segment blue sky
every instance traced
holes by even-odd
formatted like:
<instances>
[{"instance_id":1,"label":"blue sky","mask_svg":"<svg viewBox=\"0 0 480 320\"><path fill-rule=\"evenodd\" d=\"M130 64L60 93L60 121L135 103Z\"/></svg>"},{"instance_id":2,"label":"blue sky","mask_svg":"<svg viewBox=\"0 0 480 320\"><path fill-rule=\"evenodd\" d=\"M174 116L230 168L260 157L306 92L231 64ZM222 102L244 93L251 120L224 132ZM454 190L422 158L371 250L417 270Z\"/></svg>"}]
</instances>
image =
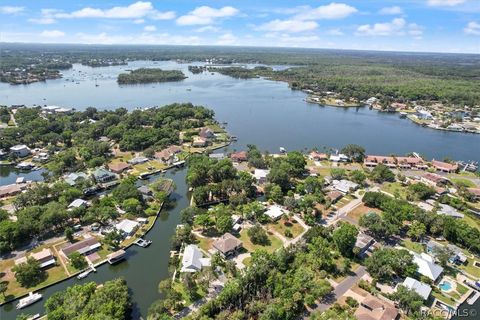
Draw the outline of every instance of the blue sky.
<instances>
[{"instance_id":1,"label":"blue sky","mask_svg":"<svg viewBox=\"0 0 480 320\"><path fill-rule=\"evenodd\" d=\"M381 0L290 1L280 0L272 1L252 0L230 1L218 0L214 1L202 0L122 1L118 0L96 1L84 1L0 0L0 42L11 42L134 44L228 45L302 47L379 50L480 53L480 0Z\"/></svg>"}]
</instances>

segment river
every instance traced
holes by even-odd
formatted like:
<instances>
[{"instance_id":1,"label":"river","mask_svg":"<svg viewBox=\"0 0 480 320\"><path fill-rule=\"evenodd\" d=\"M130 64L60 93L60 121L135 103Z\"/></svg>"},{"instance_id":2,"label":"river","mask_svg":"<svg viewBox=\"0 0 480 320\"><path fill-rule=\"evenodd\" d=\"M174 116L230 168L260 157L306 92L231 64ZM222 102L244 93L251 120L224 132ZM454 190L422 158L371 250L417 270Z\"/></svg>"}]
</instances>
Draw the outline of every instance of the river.
<instances>
[{"instance_id":1,"label":"river","mask_svg":"<svg viewBox=\"0 0 480 320\"><path fill-rule=\"evenodd\" d=\"M101 109L124 107L131 110L137 107L158 106L175 102L190 102L206 106L214 110L218 120L228 122L227 130L238 138L238 142L230 146L229 150L244 149L247 144L255 144L261 149L276 153L281 146L291 150L330 147L340 148L346 144L353 143L363 145L369 153L400 155L415 151L430 158L434 157L438 159L448 156L454 159L480 161L480 135L438 131L421 127L395 114L378 113L367 108L352 108L346 109L308 104L303 100L306 96L303 92L290 90L286 83L259 79L240 80L217 74L206 73L195 75L187 71L188 65L168 61L155 63L146 61L137 61L124 66L93 68L77 65L64 72L64 78L25 86L12 86L0 83L0 105L24 104L29 105L58 105L81 110L91 106ZM152 302L160 297L157 289L159 281L168 276L168 262L171 237L180 219L179 212L188 205L185 170L166 173L175 181L177 188L173 196L178 201L175 207L162 213L161 217L146 238L153 240L152 246L146 249L133 247L128 250L128 260L114 266L106 265L98 268L97 272L82 280L71 279L42 291L44 298L75 283L91 281L101 282L121 276L125 278L131 290L134 306L133 318L146 317L148 308ZM140 67L155 67L181 70L189 77L181 82L156 84L119 86L116 82L116 76L127 69L134 69ZM11 303L0 308L1 320L14 319L18 312ZM0 184L6 184L16 177L16 173L2 169ZM43 311L43 303L37 303L23 311L32 314Z\"/></svg>"}]
</instances>

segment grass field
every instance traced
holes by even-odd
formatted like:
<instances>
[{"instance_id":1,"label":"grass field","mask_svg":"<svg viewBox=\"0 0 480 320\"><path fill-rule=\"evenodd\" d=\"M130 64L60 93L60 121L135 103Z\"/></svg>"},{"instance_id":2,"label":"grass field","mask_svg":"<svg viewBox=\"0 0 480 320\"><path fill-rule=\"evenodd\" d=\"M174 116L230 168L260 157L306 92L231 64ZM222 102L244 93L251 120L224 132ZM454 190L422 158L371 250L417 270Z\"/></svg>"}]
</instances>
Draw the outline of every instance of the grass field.
<instances>
[{"instance_id":1,"label":"grass field","mask_svg":"<svg viewBox=\"0 0 480 320\"><path fill-rule=\"evenodd\" d=\"M467 264L458 267L463 270L469 274L477 279L479 279L480 277L480 267L476 267L474 264L476 260L469 258L467 260Z\"/></svg>"},{"instance_id":2,"label":"grass field","mask_svg":"<svg viewBox=\"0 0 480 320\"><path fill-rule=\"evenodd\" d=\"M273 252L282 246L282 241L278 238L272 234L267 232L268 237L270 241L270 244L266 246L258 245L254 244L251 242L249 236L248 238L247 230L242 230L240 233L240 239L243 243L243 247L250 252L254 252L261 249L266 251L270 253Z\"/></svg>"},{"instance_id":3,"label":"grass field","mask_svg":"<svg viewBox=\"0 0 480 320\"><path fill-rule=\"evenodd\" d=\"M468 179L462 178L450 178L451 181L456 184L456 185L465 187L469 188L473 188L477 187L475 183L472 181Z\"/></svg>"},{"instance_id":4,"label":"grass field","mask_svg":"<svg viewBox=\"0 0 480 320\"><path fill-rule=\"evenodd\" d=\"M266 226L273 229L282 235L285 235L285 231L289 229L292 234L292 238L296 238L299 235L304 231L304 229L296 220L292 219L290 220L292 221L285 221L284 219L280 219L280 220L274 223L267 224Z\"/></svg>"},{"instance_id":5,"label":"grass field","mask_svg":"<svg viewBox=\"0 0 480 320\"><path fill-rule=\"evenodd\" d=\"M422 244L420 243L411 241L411 240L406 239L401 242L401 245L409 250L413 251L417 253L421 253L424 252L424 249Z\"/></svg>"},{"instance_id":6,"label":"grass field","mask_svg":"<svg viewBox=\"0 0 480 320\"><path fill-rule=\"evenodd\" d=\"M198 241L197 245L203 250L207 252L212 248L213 239L209 238L200 237L196 237L197 242Z\"/></svg>"},{"instance_id":7,"label":"grass field","mask_svg":"<svg viewBox=\"0 0 480 320\"><path fill-rule=\"evenodd\" d=\"M360 219L360 217L367 213L372 212L381 213L381 210L375 208L371 208L366 206L363 204L360 205L353 210L348 213L347 216L357 222L357 224Z\"/></svg>"},{"instance_id":8,"label":"grass field","mask_svg":"<svg viewBox=\"0 0 480 320\"><path fill-rule=\"evenodd\" d=\"M393 182L395 183L384 183L381 189L384 191L396 196L398 195L401 198L405 200L407 196L407 190L402 184L398 182Z\"/></svg>"}]
</instances>

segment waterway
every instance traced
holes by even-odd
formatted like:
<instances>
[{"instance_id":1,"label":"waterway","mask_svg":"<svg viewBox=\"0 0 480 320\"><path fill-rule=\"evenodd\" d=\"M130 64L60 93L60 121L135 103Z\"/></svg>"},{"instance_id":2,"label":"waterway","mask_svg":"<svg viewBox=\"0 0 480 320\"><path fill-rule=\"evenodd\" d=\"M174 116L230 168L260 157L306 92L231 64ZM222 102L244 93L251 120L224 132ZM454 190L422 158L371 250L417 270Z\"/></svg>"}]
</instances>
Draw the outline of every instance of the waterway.
<instances>
[{"instance_id":1,"label":"waterway","mask_svg":"<svg viewBox=\"0 0 480 320\"><path fill-rule=\"evenodd\" d=\"M0 83L0 105L24 104L29 105L58 105L82 110L90 106L102 109L125 107L130 110L139 107L157 106L177 102L190 102L208 107L215 111L217 120L228 123L227 130L238 138L238 142L230 146L228 150L243 150L247 144L255 144L261 149L276 153L281 146L291 150L329 147L340 148L346 144L353 143L363 145L369 153L400 155L414 151L431 158L450 157L454 159L480 161L480 135L438 131L418 126L394 114L379 113L365 108L352 108L346 109L309 104L304 101L306 95L302 92L290 90L286 83L259 79L240 80L217 74L205 73L194 75L187 70L188 65L171 62L159 62L137 61L125 66L94 68L77 65L72 69L64 72L64 78L25 86L12 86ZM128 260L114 266L106 265L98 268L97 272L82 280L71 279L42 291L45 298L56 292L74 284L95 281L99 283L121 276L125 278L131 290L134 304L133 318L145 317L151 303L160 297L157 289L159 281L167 277L170 240L180 219L179 212L188 205L185 169L165 174L173 179L177 187L173 197L178 201L175 207L162 213L161 217L146 238L153 240L153 245L146 249L134 247L128 250ZM189 77L181 82L156 84L119 86L116 82L116 76L128 69L134 69L140 67L155 67L181 70ZM19 313L11 303L0 308L0 319L14 319ZM10 184L18 174L0 170L0 184ZM32 314L43 311L43 303L37 303L23 311Z\"/></svg>"}]
</instances>

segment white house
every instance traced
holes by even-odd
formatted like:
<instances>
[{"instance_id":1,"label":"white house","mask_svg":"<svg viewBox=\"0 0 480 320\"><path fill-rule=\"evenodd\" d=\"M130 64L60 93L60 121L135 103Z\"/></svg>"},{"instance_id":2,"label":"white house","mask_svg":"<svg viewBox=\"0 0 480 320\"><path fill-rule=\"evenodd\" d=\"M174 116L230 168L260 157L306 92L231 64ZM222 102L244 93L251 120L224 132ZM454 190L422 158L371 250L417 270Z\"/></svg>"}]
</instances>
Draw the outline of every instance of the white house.
<instances>
[{"instance_id":1,"label":"white house","mask_svg":"<svg viewBox=\"0 0 480 320\"><path fill-rule=\"evenodd\" d=\"M360 186L358 184L348 180L333 180L332 183L333 188L345 194L355 190Z\"/></svg>"},{"instance_id":2,"label":"white house","mask_svg":"<svg viewBox=\"0 0 480 320\"><path fill-rule=\"evenodd\" d=\"M15 145L10 148L10 151L14 156L19 157L24 157L28 156L31 152L29 148L25 145Z\"/></svg>"},{"instance_id":3,"label":"white house","mask_svg":"<svg viewBox=\"0 0 480 320\"><path fill-rule=\"evenodd\" d=\"M205 266L210 266L210 258L203 258L202 252L200 250L196 245L191 244L185 247L182 259L182 263L181 272L191 272L191 273L199 271Z\"/></svg>"},{"instance_id":4,"label":"white house","mask_svg":"<svg viewBox=\"0 0 480 320\"><path fill-rule=\"evenodd\" d=\"M349 157L344 154L335 154L330 156L329 160L333 162L347 162L349 161Z\"/></svg>"},{"instance_id":5,"label":"white house","mask_svg":"<svg viewBox=\"0 0 480 320\"><path fill-rule=\"evenodd\" d=\"M413 261L418 267L417 272L422 275L427 277L434 281L442 274L443 268L435 263L433 257L425 253L419 254L412 252L413 257Z\"/></svg>"},{"instance_id":6,"label":"white house","mask_svg":"<svg viewBox=\"0 0 480 320\"><path fill-rule=\"evenodd\" d=\"M266 182L267 175L269 174L270 170L260 169L255 169L254 172L254 178L255 178L257 182L261 184Z\"/></svg>"},{"instance_id":7,"label":"white house","mask_svg":"<svg viewBox=\"0 0 480 320\"><path fill-rule=\"evenodd\" d=\"M416 292L425 300L427 300L432 290L430 286L424 283L410 277L407 277L404 281L402 285L407 288Z\"/></svg>"},{"instance_id":8,"label":"white house","mask_svg":"<svg viewBox=\"0 0 480 320\"><path fill-rule=\"evenodd\" d=\"M78 208L82 207L86 207L88 206L88 202L84 200L79 198L80 199L76 199L69 204L68 207L70 209Z\"/></svg>"},{"instance_id":9,"label":"white house","mask_svg":"<svg viewBox=\"0 0 480 320\"><path fill-rule=\"evenodd\" d=\"M273 205L269 207L265 213L268 217L269 217L274 221L279 219L284 213L284 211L280 206L276 205Z\"/></svg>"},{"instance_id":10,"label":"white house","mask_svg":"<svg viewBox=\"0 0 480 320\"><path fill-rule=\"evenodd\" d=\"M120 233L126 237L131 236L135 233L139 226L138 222L127 219L124 219L115 225L115 227Z\"/></svg>"}]
</instances>

